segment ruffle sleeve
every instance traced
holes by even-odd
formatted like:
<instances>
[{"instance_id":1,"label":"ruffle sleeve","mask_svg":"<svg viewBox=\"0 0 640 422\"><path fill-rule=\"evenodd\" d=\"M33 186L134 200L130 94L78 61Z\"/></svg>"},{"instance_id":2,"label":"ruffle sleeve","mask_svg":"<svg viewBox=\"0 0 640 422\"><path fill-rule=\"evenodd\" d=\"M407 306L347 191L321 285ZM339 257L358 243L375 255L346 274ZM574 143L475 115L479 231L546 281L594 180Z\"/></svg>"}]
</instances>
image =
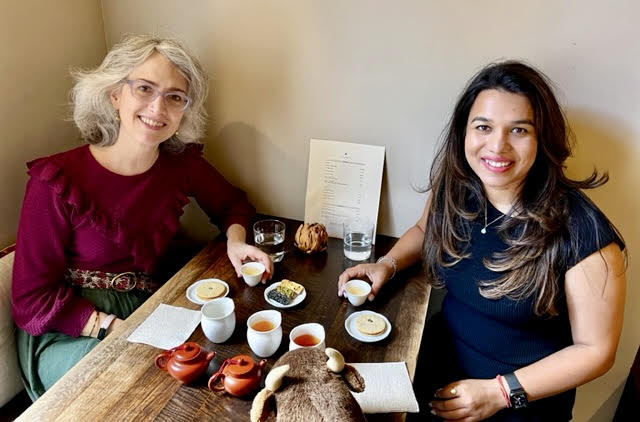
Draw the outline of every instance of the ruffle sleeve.
<instances>
[{"instance_id":1,"label":"ruffle sleeve","mask_svg":"<svg viewBox=\"0 0 640 422\"><path fill-rule=\"evenodd\" d=\"M57 331L73 336L78 336L94 308L92 304L74 293L71 287L65 284L62 280L66 262L65 252L71 235L71 227L68 216L69 211L56 192L38 178L31 178L27 185L18 230L11 291L13 317L17 325L32 335L40 335L47 332ZM47 174L51 174L51 168L47 168Z\"/></svg>"},{"instance_id":2,"label":"ruffle sleeve","mask_svg":"<svg viewBox=\"0 0 640 422\"><path fill-rule=\"evenodd\" d=\"M179 228L179 219L183 212L183 208L190 200L182 189L177 189L168 195L160 195L162 200L168 202L162 206L162 214L149 225L149 221L140 221L140 224L134 224L130 221L125 222L110 209L100 206L93 200L91 195L85 193L73 177L83 177L73 174L64 163L50 157L32 161L27 164L31 177L35 178L48 185L58 196L60 201L72 208L75 218L86 220L94 230L123 249L129 251L136 266L147 272L152 272L159 257L163 255L168 243ZM169 180L176 175L164 175L168 178L167 184L176 183ZM130 198L119 198L120 202L125 203Z\"/></svg>"}]
</instances>

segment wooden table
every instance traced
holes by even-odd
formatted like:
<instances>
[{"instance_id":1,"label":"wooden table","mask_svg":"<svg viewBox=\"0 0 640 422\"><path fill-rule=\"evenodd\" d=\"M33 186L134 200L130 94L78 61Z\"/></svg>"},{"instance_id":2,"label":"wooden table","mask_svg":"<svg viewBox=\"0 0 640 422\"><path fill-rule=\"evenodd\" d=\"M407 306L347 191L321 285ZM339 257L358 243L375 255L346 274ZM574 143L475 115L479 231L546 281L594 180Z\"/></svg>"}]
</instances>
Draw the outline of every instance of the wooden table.
<instances>
[{"instance_id":1,"label":"wooden table","mask_svg":"<svg viewBox=\"0 0 640 422\"><path fill-rule=\"evenodd\" d=\"M86 421L103 420L160 420L183 421L201 420L230 421L247 420L253 396L242 400L208 390L204 379L192 386L185 386L154 366L154 358L161 350L142 344L129 343L126 338L161 303L195 309L200 309L185 297L186 288L198 279L214 277L227 281L236 307L236 328L231 338L223 344L214 344L206 340L199 325L190 339L217 353L209 369L210 373L226 358L242 353L257 359L246 344L246 323L248 316L259 310L272 308L263 298L265 286L249 287L237 277L227 257L225 242L215 241L206 247L125 321L122 327L112 333L20 416L19 420L82 420ZM355 308L346 300L337 297L337 277L344 269L355 264L343 257L342 240L331 238L326 252L308 256L293 248L293 234L300 222L283 219L287 224L284 261L275 265L274 282L286 278L300 282L307 289L307 298L295 308L283 309L283 340L279 349L269 360L267 369L288 349L288 334L293 327L303 322L320 322L326 329L326 344L341 351L348 362L406 361L412 380L414 374L430 292L418 267L401 272L383 290L374 301ZM384 314L394 326L389 337L377 343L362 343L350 337L344 327L344 321L351 313L362 309L370 309ZM372 258L384 255L396 239L378 235ZM404 415L368 415L368 420L387 420L402 419Z\"/></svg>"}]
</instances>

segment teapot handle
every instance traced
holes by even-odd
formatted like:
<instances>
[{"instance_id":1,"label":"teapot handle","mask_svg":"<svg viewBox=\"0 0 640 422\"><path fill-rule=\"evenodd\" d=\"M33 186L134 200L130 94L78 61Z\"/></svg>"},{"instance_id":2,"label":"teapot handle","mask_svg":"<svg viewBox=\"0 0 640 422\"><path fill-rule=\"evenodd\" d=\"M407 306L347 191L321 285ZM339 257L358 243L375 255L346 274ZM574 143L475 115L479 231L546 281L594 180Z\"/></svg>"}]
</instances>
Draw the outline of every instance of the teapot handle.
<instances>
[{"instance_id":1,"label":"teapot handle","mask_svg":"<svg viewBox=\"0 0 640 422\"><path fill-rule=\"evenodd\" d=\"M218 371L209 379L208 384L209 389L213 391L223 391L225 390L224 385L225 374L224 374L220 371Z\"/></svg>"},{"instance_id":2,"label":"teapot handle","mask_svg":"<svg viewBox=\"0 0 640 422\"><path fill-rule=\"evenodd\" d=\"M225 391L224 383L225 375L223 371L230 363L235 365L236 361L232 359L225 359L219 368L217 372L213 374L209 380L208 385L209 389L213 391Z\"/></svg>"},{"instance_id":3,"label":"teapot handle","mask_svg":"<svg viewBox=\"0 0 640 422\"><path fill-rule=\"evenodd\" d=\"M165 351L155 357L155 366L162 370L167 371L167 362L171 355L171 351L169 350L170 351Z\"/></svg>"}]
</instances>

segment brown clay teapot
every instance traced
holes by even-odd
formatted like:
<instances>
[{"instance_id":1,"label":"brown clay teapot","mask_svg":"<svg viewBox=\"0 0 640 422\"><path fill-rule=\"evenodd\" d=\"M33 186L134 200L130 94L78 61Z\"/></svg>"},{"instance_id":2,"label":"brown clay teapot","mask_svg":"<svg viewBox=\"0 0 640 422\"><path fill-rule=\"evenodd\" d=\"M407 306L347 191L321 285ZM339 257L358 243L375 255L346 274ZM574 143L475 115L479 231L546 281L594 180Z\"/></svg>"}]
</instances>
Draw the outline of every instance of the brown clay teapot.
<instances>
[{"instance_id":1,"label":"brown clay teapot","mask_svg":"<svg viewBox=\"0 0 640 422\"><path fill-rule=\"evenodd\" d=\"M262 375L262 371L267 361L264 359L257 363L250 357L246 355L239 355L224 361L217 372L213 374L208 383L209 388L214 391L225 391L231 395L239 397L249 394L259 386Z\"/></svg>"},{"instance_id":2,"label":"brown clay teapot","mask_svg":"<svg viewBox=\"0 0 640 422\"><path fill-rule=\"evenodd\" d=\"M186 342L181 345L157 355L155 359L155 364L159 369L167 371L170 375L186 384L188 384L197 379L207 368L210 361L215 357L215 352L208 352L202 348L198 343L192 342Z\"/></svg>"}]
</instances>

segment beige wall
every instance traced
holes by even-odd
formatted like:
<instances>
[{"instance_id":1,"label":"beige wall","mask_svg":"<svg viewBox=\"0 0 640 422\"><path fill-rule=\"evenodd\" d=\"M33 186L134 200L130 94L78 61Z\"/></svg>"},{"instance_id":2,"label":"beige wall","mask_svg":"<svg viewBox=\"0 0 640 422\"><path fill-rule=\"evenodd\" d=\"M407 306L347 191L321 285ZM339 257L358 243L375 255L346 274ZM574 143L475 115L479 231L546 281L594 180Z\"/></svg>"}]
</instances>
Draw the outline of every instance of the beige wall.
<instances>
[{"instance_id":1,"label":"beige wall","mask_svg":"<svg viewBox=\"0 0 640 422\"><path fill-rule=\"evenodd\" d=\"M201 58L211 76L210 112L212 124L205 140L207 157L233 182L245 189L260 212L303 218L309 138L333 139L387 146L387 158L379 223L381 233L398 235L418 218L425 197L412 191L411 184L423 183L437 140L454 101L466 81L483 63L505 57L526 59L545 71L556 83L580 144L568 170L579 177L588 174L593 166L610 171L611 182L591 195L625 235L630 251L629 285L624 332L615 368L605 376L579 390L574 420L610 421L619 391L640 341L640 289L633 254L640 246L640 197L634 195L640 175L640 89L640 47L635 16L640 15L640 5L635 0L603 2L597 0L537 1L428 1L192 0L102 0L102 18L95 2L77 1L14 1L0 16L0 40L4 40L0 58L2 92L9 92L10 106L1 105L0 116L4 136L1 168L5 202L1 205L1 242L6 243L14 237L17 210L25 180L23 162L36 156L64 149L76 142L72 125L60 121L69 84L67 65L92 65L104 55L103 35L109 47L125 33L154 32L183 39Z\"/></svg>"},{"instance_id":2,"label":"beige wall","mask_svg":"<svg viewBox=\"0 0 640 422\"><path fill-rule=\"evenodd\" d=\"M63 120L68 115L67 100L71 82L68 70L69 66L94 66L102 60L106 50L105 39L99 0L61 0L53 2L39 0L23 0L17 1L1 0L0 5L0 89L2 96L0 103L0 126L2 135L0 139L0 189L2 196L0 207L0 249L14 242L17 223L27 175L25 162L37 157L61 151L81 143L72 123Z\"/></svg>"}]
</instances>

